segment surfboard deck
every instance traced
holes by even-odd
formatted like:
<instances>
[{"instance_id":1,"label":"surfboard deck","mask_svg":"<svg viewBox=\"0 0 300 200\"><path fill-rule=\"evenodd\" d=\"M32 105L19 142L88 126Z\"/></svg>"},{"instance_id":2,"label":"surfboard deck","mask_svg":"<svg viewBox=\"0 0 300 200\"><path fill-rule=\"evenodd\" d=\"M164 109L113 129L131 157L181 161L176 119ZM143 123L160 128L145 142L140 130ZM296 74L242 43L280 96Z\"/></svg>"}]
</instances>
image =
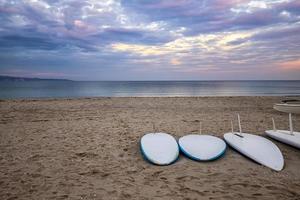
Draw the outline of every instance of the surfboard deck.
<instances>
[{"instance_id":1,"label":"surfboard deck","mask_svg":"<svg viewBox=\"0 0 300 200\"><path fill-rule=\"evenodd\" d=\"M214 160L222 156L224 153L226 149L226 143L221 139L217 137L209 135L203 135L191 134L181 137L178 141L179 147L183 154L190 158L194 160L201 161L207 161Z\"/></svg>"},{"instance_id":2,"label":"surfboard deck","mask_svg":"<svg viewBox=\"0 0 300 200\"><path fill-rule=\"evenodd\" d=\"M288 113L292 113L299 114L300 112L300 104L286 103L279 103L277 104L276 104L272 107L276 110L282 112Z\"/></svg>"},{"instance_id":3,"label":"surfboard deck","mask_svg":"<svg viewBox=\"0 0 300 200\"><path fill-rule=\"evenodd\" d=\"M140 148L143 155L145 159L151 163L158 165L167 165L171 164L176 161L179 155L179 148L177 142L174 137L166 133L148 133L143 136L140 141Z\"/></svg>"},{"instance_id":4,"label":"surfboard deck","mask_svg":"<svg viewBox=\"0 0 300 200\"><path fill-rule=\"evenodd\" d=\"M272 130L268 130L264 132L270 137L274 139L287 144L295 147L300 149L300 132L293 132L293 135L290 134L290 131L284 130L275 130L277 131Z\"/></svg>"},{"instance_id":5,"label":"surfboard deck","mask_svg":"<svg viewBox=\"0 0 300 200\"><path fill-rule=\"evenodd\" d=\"M227 143L242 154L263 165L277 171L281 171L283 168L284 164L284 160L281 152L277 146L274 143L267 139L263 137L251 134L246 133L242 133L242 136L238 135L240 134L236 132L232 132L224 134L224 138Z\"/></svg>"}]
</instances>

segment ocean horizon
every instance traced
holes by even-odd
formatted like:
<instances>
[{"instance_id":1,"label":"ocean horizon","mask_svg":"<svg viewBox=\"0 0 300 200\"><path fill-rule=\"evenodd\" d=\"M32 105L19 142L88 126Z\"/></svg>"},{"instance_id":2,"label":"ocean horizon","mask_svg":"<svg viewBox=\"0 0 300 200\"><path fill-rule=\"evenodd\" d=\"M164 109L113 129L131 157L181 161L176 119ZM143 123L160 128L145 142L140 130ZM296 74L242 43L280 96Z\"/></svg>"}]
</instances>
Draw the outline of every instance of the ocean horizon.
<instances>
[{"instance_id":1,"label":"ocean horizon","mask_svg":"<svg viewBox=\"0 0 300 200\"><path fill-rule=\"evenodd\" d=\"M213 81L206 80L202 81L77 81L55 80L44 80L11 81L0 81L0 99L17 99L40 98L72 98L95 97L167 97L210 96L296 96L300 95L300 80L242 80L234 81L230 80L220 81L219 80Z\"/></svg>"}]
</instances>

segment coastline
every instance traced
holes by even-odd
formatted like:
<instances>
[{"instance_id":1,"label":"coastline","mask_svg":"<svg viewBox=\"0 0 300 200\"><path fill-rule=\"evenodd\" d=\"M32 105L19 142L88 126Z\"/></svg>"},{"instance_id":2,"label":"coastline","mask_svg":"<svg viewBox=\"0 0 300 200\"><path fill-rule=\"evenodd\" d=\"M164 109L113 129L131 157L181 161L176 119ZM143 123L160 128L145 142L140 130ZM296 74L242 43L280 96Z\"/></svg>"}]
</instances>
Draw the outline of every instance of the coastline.
<instances>
[{"instance_id":1,"label":"coastline","mask_svg":"<svg viewBox=\"0 0 300 200\"><path fill-rule=\"evenodd\" d=\"M238 130L235 114L240 113L243 131L268 137L262 132L272 128L271 117L274 117L278 129L288 129L288 115L274 110L271 106L284 98L280 96L235 96L233 97L104 97L53 99L34 99L0 100L0 148L1 152L0 167L0 196L4 199L14 198L19 199L113 199L193 199L226 198L237 199L246 198L269 199L297 199L300 194L300 174L298 168L300 164L300 155L297 149L268 138L278 146L282 152L285 160L285 168L280 172L275 172L248 159L229 147L223 157L213 162L195 162L181 155L178 161L172 165L163 167L151 165L143 159L139 149L139 138L147 132L153 132L153 123L158 131L169 133L178 138L188 133L197 133L200 119L202 123L203 134L210 134L221 138L225 132L231 131L230 119L234 121L235 130ZM300 131L299 115L294 115L294 130Z\"/></svg>"},{"instance_id":2,"label":"coastline","mask_svg":"<svg viewBox=\"0 0 300 200\"><path fill-rule=\"evenodd\" d=\"M9 101L14 102L35 101L68 101L73 100L71 101L82 100L95 100L116 99L162 99L160 98L166 99L171 98L171 99L192 98L244 98L276 98L279 100L273 103L277 103L286 98L300 98L300 95L297 94L293 95L279 95L273 94L275 95L250 95L252 96L243 95L229 96L231 95L218 96L214 95L192 96L182 95L184 96L176 96L172 95L168 96L100 96L72 97L31 97L23 98L0 98L0 102L7 102Z\"/></svg>"}]
</instances>

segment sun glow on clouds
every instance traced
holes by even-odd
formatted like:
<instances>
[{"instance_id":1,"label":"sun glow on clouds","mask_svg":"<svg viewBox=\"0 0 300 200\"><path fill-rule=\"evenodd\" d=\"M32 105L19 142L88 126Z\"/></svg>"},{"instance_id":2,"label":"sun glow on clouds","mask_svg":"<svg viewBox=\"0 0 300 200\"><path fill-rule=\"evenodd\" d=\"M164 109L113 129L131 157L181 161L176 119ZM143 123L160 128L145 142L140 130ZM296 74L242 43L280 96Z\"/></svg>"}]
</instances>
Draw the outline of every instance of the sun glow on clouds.
<instances>
[{"instance_id":1,"label":"sun glow on clouds","mask_svg":"<svg viewBox=\"0 0 300 200\"><path fill-rule=\"evenodd\" d=\"M180 65L181 63L181 61L180 60L176 58L172 58L170 62L172 65Z\"/></svg>"},{"instance_id":2,"label":"sun glow on clouds","mask_svg":"<svg viewBox=\"0 0 300 200\"><path fill-rule=\"evenodd\" d=\"M225 51L232 50L239 47L247 45L247 43L237 44L230 44L237 40L245 39L252 36L253 33L247 32L236 32L234 33L208 34L191 37L183 37L171 42L167 43L163 45L141 45L121 43L116 43L111 45L112 50L137 54L143 56L154 56L159 55L179 53L186 52L189 54L194 49L198 49L209 52L216 51L221 51L219 50Z\"/></svg>"},{"instance_id":3,"label":"sun glow on clouds","mask_svg":"<svg viewBox=\"0 0 300 200\"><path fill-rule=\"evenodd\" d=\"M281 68L279 69L286 70L292 70L290 71L296 70L300 70L300 58L299 60L295 60L283 62L276 64Z\"/></svg>"},{"instance_id":4,"label":"sun glow on clouds","mask_svg":"<svg viewBox=\"0 0 300 200\"><path fill-rule=\"evenodd\" d=\"M143 71L148 71L159 70L160 66L166 66L171 65L167 68L169 72L175 72L195 75L196 74L212 73L217 71L222 72L228 72L228 70L232 72L241 71L236 69L235 70L225 69L222 68L227 59L227 53L232 54L235 49L241 49L250 45L251 45L251 42L235 43L233 42L240 40L244 40L251 37L256 32L226 32L228 33L211 34L207 34L191 37L183 37L163 45L143 45L120 43L111 44L112 51L128 53L142 58L135 63L145 64L149 66ZM246 61L238 60L234 64L242 64ZM212 55L217 60L211 59Z\"/></svg>"}]
</instances>

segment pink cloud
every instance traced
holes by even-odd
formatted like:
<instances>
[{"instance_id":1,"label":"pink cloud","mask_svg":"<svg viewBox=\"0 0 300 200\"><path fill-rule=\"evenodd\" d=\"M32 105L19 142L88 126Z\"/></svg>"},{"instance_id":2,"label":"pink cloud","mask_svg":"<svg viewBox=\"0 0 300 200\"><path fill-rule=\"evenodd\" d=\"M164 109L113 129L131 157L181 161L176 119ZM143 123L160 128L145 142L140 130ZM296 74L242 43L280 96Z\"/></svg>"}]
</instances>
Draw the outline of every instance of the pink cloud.
<instances>
[{"instance_id":1,"label":"pink cloud","mask_svg":"<svg viewBox=\"0 0 300 200\"><path fill-rule=\"evenodd\" d=\"M277 64L277 66L279 66L281 70L300 70L300 59L296 60L295 60L283 62Z\"/></svg>"}]
</instances>

